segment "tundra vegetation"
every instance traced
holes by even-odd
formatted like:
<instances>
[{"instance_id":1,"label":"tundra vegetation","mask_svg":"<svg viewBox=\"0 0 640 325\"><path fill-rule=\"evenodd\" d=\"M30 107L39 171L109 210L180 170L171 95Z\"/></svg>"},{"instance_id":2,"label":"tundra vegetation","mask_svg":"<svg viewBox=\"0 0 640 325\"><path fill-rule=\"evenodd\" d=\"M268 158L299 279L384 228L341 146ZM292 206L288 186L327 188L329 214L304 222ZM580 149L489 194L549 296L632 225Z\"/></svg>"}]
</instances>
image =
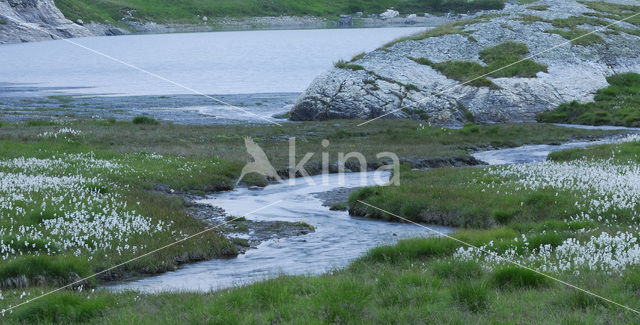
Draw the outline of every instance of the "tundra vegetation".
<instances>
[{"instance_id":1,"label":"tundra vegetation","mask_svg":"<svg viewBox=\"0 0 640 325\"><path fill-rule=\"evenodd\" d=\"M287 167L289 136L296 136L298 160L307 152L316 152L309 165L319 162L322 151L328 151L335 161L338 152L359 151L374 161L377 151L394 151L409 163L414 159L468 158L470 152L484 148L512 147L528 143L555 143L581 138L600 137L611 132L569 129L543 124L511 124L496 126L469 125L457 130L424 125L414 121L384 120L352 132L354 121L287 123L280 127L262 125L190 126L161 123L143 123L91 120L61 123L33 119L23 123L4 123L0 129L0 177L3 184L0 250L0 279L3 309L39 293L89 275L204 229L207 225L186 213L184 199L174 193L204 193L231 189L247 157L242 138L250 135L263 148L277 169ZM98 283L139 274L150 274L172 270L181 263L237 255L235 243L215 231L121 267L98 277L6 314L6 322L130 322L153 316L167 322L179 316L162 304L175 303L174 307L204 308L212 313L194 313L187 319L233 321L233 313L216 313L217 308L226 308L226 299L241 299L243 305L293 303L286 297L305 296L296 303L316 305L317 309L297 315L293 306L278 317L268 305L257 308L256 313L234 321L262 320L272 317L295 320L323 317L327 320L344 320L359 316L344 304L362 300L361 293L373 298L377 286L371 270L361 274L353 270L383 268L394 290L417 286L396 298L409 301L427 294L422 281L443 281L405 269L412 263L419 265L406 258L400 264L384 262L388 258L374 251L346 270L316 278L283 277L246 288L205 295L189 294L167 294L144 297L146 307L136 314L134 304L141 297L131 293L116 294L91 291ZM455 291L441 293L449 298L436 304L453 303L480 312L492 304L493 295L489 282L456 284ZM390 275L397 271L408 276L403 286L394 286ZM362 311L382 301L364 299L357 309ZM289 292L275 300L256 292L281 292ZM324 298L339 292L346 296L340 303ZM414 241L400 242L398 257L405 254L403 246L414 246ZM382 321L393 315L387 310L371 319ZM312 291L288 291L302 282ZM144 315L157 308L167 311L153 315ZM320 143L325 138L331 141L326 150ZM360 276L371 275L370 281L362 282ZM131 302L132 309L121 309ZM399 249L387 247L380 251Z\"/></svg>"},{"instance_id":2,"label":"tundra vegetation","mask_svg":"<svg viewBox=\"0 0 640 325\"><path fill-rule=\"evenodd\" d=\"M318 276L283 276L243 287L203 294L187 293L140 294L135 292L115 293L85 289L66 290L33 302L6 314L4 320L9 323L53 322L116 323L147 322L220 322L228 323L299 322L356 322L363 319L374 323L403 322L533 322L572 323L633 322L636 314L554 281L533 271L515 266L495 256L503 256L635 309L640 308L637 299L640 246L637 240L640 143L637 136L628 136L613 144L553 153L547 162L513 166L473 168L448 168L414 171L405 168L401 171L403 182L401 187L367 187L353 193L348 204L352 212L365 217L395 219L361 203L366 202L408 219L459 226L453 237L474 246L467 246L447 238L420 238L401 240L397 244L375 248L345 269ZM102 125L92 123L72 125L83 132L73 141L60 136L40 147L36 141L39 127L9 125L10 133L3 129L3 137L21 137L21 149L4 149L10 161L29 154L40 159L53 159L43 147L68 150L73 146L79 151L102 141L92 136ZM51 284L41 284L19 289L2 289L2 306L15 304L50 288ZM140 164L154 166L152 154L93 152L93 158L121 164L141 160ZM97 175L114 183L103 193L117 193L118 178L149 186L157 179L168 180L158 173L130 176L103 174ZM414 127L415 133L461 132L455 136L464 138L465 131ZM478 126L468 135L482 139L492 127ZM172 129L172 125L139 126L121 123L121 130L145 127ZM25 173L24 167L5 167L3 173ZM149 139L141 138L131 150L141 150ZM552 134L558 127L537 125ZM514 128L521 132L528 127L506 125L499 128ZM53 174L60 176L65 173L59 163ZM50 169L49 165L32 163L32 168ZM315 123L316 130L322 130L328 124ZM223 131L228 126L201 128ZM134 204L141 217L149 215ZM300 124L293 128L306 128L310 125ZM31 251L28 256L42 257ZM129 161L126 155L138 155ZM93 168L101 168L92 160ZM175 223L166 226L180 227Z\"/></svg>"}]
</instances>

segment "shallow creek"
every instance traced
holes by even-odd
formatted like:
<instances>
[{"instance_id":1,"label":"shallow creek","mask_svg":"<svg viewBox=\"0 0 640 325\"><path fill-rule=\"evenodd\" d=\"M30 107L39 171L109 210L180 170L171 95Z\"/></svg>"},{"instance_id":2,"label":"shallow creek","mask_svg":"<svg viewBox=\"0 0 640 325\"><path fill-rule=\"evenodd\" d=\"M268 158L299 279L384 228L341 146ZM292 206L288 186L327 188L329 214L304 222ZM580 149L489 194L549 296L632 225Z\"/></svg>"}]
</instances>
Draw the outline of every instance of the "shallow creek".
<instances>
[{"instance_id":1,"label":"shallow creek","mask_svg":"<svg viewBox=\"0 0 640 325\"><path fill-rule=\"evenodd\" d=\"M340 188L351 188L380 183L380 178L388 178L388 174L379 175L367 171L364 183L360 173L345 174L342 182L339 174L334 174L323 180L322 175L311 177L315 185L300 178L294 185L285 182L257 190L238 188L232 191L209 196L200 202L224 208L230 215L239 216L276 202L280 202L246 217L255 220L278 220L294 222L303 221L314 226L316 231L307 235L269 240L233 259L223 260L219 259L187 265L175 271L109 286L110 290L137 290L145 292L180 291L208 291L246 284L283 274L319 274L343 267L375 246L392 243L402 238L434 235L427 230L414 225L350 217L346 211L330 211L314 193L331 191ZM550 152L609 142L609 140L586 142L572 142L560 145L533 145L474 153L475 157L492 165L543 161ZM447 227L431 226L435 230L447 233L453 230Z\"/></svg>"}]
</instances>

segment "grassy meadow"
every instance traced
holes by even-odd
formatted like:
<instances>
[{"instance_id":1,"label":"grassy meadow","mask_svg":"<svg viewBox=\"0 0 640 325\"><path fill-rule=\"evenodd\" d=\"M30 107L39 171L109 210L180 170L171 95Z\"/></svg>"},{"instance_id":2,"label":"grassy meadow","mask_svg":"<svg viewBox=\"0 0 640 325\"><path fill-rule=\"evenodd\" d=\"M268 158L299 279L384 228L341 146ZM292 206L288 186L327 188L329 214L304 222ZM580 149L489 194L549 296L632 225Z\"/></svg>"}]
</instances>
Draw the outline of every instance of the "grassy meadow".
<instances>
[{"instance_id":1,"label":"grassy meadow","mask_svg":"<svg viewBox=\"0 0 640 325\"><path fill-rule=\"evenodd\" d=\"M376 248L344 269L319 276L285 276L243 287L204 294L188 293L139 294L134 292L116 293L92 290L92 284L73 290L64 290L13 310L2 319L7 323L203 323L426 323L632 323L638 315L534 273L446 238L415 238ZM454 238L519 262L634 309L640 308L637 245L637 184L640 142L630 137L627 142L554 153L549 162L520 167L447 168L417 171L402 168L402 187L367 187L353 193L348 204L353 213L373 218L393 219L357 203L361 200L413 220L457 226ZM280 146L266 128L228 126L188 127L166 124L80 122L65 126L67 135L43 139L39 134L60 132L57 125L4 124L0 129L3 146L2 175L28 173L27 167L8 166L7 161L21 157L67 161L61 153L91 155L91 168L47 167L46 175L61 176L80 172L81 177L99 176L106 190L93 191L123 195L115 198L139 201L163 212L156 215L137 207L139 214L157 223L167 211L166 195L150 191L155 184L165 183L176 189L202 188L204 182L187 178L215 177L206 182L229 182L238 171L235 164L206 156L233 146L215 142L216 136L262 136L261 146ZM431 146L440 147L440 153L468 153L472 147L487 146L505 134L494 135L493 126L469 126L460 130L444 130L403 121L384 121L367 126L368 144L355 133L343 142L359 142L363 148L385 147L423 133ZM595 135L589 131L572 130L542 124L536 125L502 125L500 130L518 135L509 138L522 143L546 143ZM3 288L1 302L4 309L53 288L57 283L49 282L18 289ZM335 134L331 127L335 122L285 124L284 128L313 144L324 133ZM131 166L129 174L101 170L101 160ZM83 261L90 253L79 254L79 263L70 263L63 251L45 258L64 260L75 267L96 264ZM7 269L24 270L13 266L25 257L3 260L0 275L7 280ZM191 221L184 218L172 226L185 231ZM180 173L179 166L188 163L201 166ZM171 204L176 214L183 215L179 201ZM177 141L192 152L177 152ZM158 256L144 264L163 263ZM212 233L212 243L225 243ZM403 133L398 139L387 128ZM34 259L46 257L31 251ZM442 132L453 132L447 136L437 137ZM239 138L233 147L243 146ZM332 143L340 144L342 140L333 138ZM135 138L128 147L123 142ZM190 249L187 241L181 251ZM163 154L153 151L165 147ZM235 157L227 150L226 158ZM103 260L104 265L117 260ZM144 241L148 249L154 244Z\"/></svg>"},{"instance_id":2,"label":"grassy meadow","mask_svg":"<svg viewBox=\"0 0 640 325\"><path fill-rule=\"evenodd\" d=\"M284 123L282 127L259 125L191 126L169 124L138 118L133 121L81 121L62 123L36 120L0 125L0 179L2 183L0 231L0 304L5 308L204 229L207 225L186 213L184 199L166 192L201 194L231 189L247 158L243 138L248 136L261 145L277 169L288 165L288 137L296 136L299 159L305 152L316 152L310 163L317 162L324 150L335 160L338 152L360 151L371 160L378 151L394 151L403 159L429 159L467 157L475 150L603 137L611 132L562 128L545 124L509 124L489 127L470 124L458 130L423 125L413 121L384 120L354 129L358 121ZM171 294L147 295L94 291L95 286L113 279L168 271L185 262L237 255L235 246L220 233L212 232L119 268L90 281L12 310L3 320L8 323L59 322L101 323L162 322L238 323L275 321L288 322L352 322L362 319L380 323L395 319L402 321L468 321L491 309L504 291L515 297L520 290L505 289L510 280L496 280L493 272L472 261L459 261L450 255L458 248L443 239L415 239L376 249L346 269L318 277L283 277L242 288L207 294ZM472 205L477 200L493 201L486 218L481 210L461 214L463 222L438 222L482 230L467 230L456 233L482 245L497 236L508 242L521 233L552 227L561 232L556 241L566 238L572 229L593 224L585 221L564 224L550 216L540 217L536 213L551 213L547 196L542 195L538 203L513 213L518 197L502 201L496 197L467 195L464 184L485 169L440 169L427 172L402 171L403 185L395 195L401 202L414 202L410 209L389 202L389 210L402 214L418 207L428 194L417 179L426 176L433 187L440 182L442 194L456 197L439 197L441 213L453 215L447 204L459 204L460 197ZM541 279L517 280L543 287L526 293L540 298L556 286ZM375 194L388 188L364 189L356 194L360 199L376 204ZM458 269L458 263L465 265L459 280L447 268ZM544 300L534 299L537 306L549 299L566 299L552 296ZM326 150L319 142L328 138L331 144ZM498 175L486 175L478 179L497 180ZM403 194L404 184L417 192ZM461 314L442 312L452 307ZM350 204L352 210L363 208Z\"/></svg>"}]
</instances>

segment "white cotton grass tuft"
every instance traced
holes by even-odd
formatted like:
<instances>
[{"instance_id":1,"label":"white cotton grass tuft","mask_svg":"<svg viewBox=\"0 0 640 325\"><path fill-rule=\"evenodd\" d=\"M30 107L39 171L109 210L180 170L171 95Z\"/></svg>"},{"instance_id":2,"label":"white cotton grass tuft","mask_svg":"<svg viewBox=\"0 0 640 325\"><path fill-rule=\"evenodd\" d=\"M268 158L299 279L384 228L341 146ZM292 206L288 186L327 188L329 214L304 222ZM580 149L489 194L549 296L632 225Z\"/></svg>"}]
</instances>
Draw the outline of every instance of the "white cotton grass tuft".
<instances>
[{"instance_id":1,"label":"white cotton grass tuft","mask_svg":"<svg viewBox=\"0 0 640 325\"><path fill-rule=\"evenodd\" d=\"M576 193L580 199L574 204L582 211L579 215L571 216L568 221L591 221L597 224L613 225L617 215L611 211L632 210L632 219L637 220L640 203L640 166L635 163L620 164L612 159L604 160L591 160L583 159L569 162L554 162L550 161L516 165L502 166L486 170L485 174L507 180L506 184L493 182L484 184L487 191L494 191L500 195L506 195L514 191L534 191L544 189L553 189L559 193L566 192ZM628 230L612 233L593 230L593 235L587 239L567 238L559 246L543 245L532 247L525 235L514 239L512 246L498 250L493 242L477 248L471 247L461 247L454 255L455 259L479 261L486 268L491 269L498 265L508 264L512 261L531 267L543 272L568 272L579 275L581 271L600 271L609 274L620 274L630 266L640 264L639 228L629 225ZM640 141L640 135L633 134L620 139L615 143L635 142ZM584 234L588 233L583 229L577 233Z\"/></svg>"},{"instance_id":2,"label":"white cotton grass tuft","mask_svg":"<svg viewBox=\"0 0 640 325\"><path fill-rule=\"evenodd\" d=\"M22 157L0 161L0 225L0 260L7 260L27 253L50 255L62 250L78 255L85 253L93 254L99 251L135 252L145 247L129 243L131 237L137 235L152 236L157 233L170 231L170 225L160 221L155 222L151 219L143 216L127 205L123 197L116 191L101 191L100 187L117 187L98 177L88 177L75 174L78 170L92 170L98 173L122 173L123 165L114 161L98 159L91 154L67 154L49 159L26 158ZM35 218L35 222L28 219Z\"/></svg>"},{"instance_id":3,"label":"white cotton grass tuft","mask_svg":"<svg viewBox=\"0 0 640 325\"><path fill-rule=\"evenodd\" d=\"M79 136L82 132L79 130L72 129L67 127L65 127L55 131L46 131L42 133L38 134L38 137L49 138L68 137Z\"/></svg>"}]
</instances>

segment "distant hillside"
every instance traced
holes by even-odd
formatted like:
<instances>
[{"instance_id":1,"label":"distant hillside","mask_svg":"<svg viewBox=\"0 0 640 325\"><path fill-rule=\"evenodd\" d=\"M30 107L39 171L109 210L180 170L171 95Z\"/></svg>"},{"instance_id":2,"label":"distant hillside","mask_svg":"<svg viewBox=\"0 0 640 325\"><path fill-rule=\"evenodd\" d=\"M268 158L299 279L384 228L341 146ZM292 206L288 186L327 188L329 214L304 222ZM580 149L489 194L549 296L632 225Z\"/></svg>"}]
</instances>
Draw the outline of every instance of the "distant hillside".
<instances>
[{"instance_id":1,"label":"distant hillside","mask_svg":"<svg viewBox=\"0 0 640 325\"><path fill-rule=\"evenodd\" d=\"M259 16L278 16L282 15L297 16L311 16L326 17L359 12L380 14L392 6L402 14L414 13L419 14L426 13L463 12L486 9L503 9L505 0L399 0L309 0L305 1L295 0L190 0L173 1L159 0L55 0L56 5L68 19L77 20L113 23L123 20L140 20L144 21L190 23L201 21L201 17L236 17Z\"/></svg>"}]
</instances>

